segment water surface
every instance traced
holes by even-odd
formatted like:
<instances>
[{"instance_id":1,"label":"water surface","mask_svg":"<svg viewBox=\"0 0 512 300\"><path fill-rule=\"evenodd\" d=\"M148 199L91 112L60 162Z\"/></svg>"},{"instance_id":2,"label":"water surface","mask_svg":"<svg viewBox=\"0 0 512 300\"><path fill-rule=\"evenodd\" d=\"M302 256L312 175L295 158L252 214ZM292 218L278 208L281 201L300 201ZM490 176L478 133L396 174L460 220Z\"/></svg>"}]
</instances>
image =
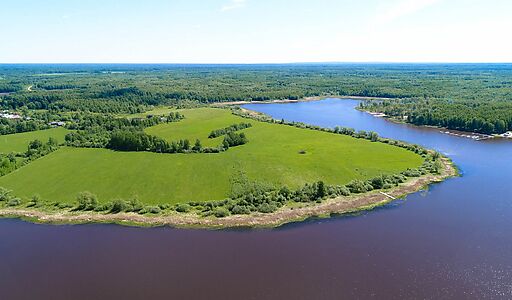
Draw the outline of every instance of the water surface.
<instances>
[{"instance_id":1,"label":"water surface","mask_svg":"<svg viewBox=\"0 0 512 300\"><path fill-rule=\"evenodd\" d=\"M108 225L36 225L16 220L0 220L0 290L4 299L31 299L35 298L70 299L118 298L129 299L154 298L194 299L359 299L364 298L387 299L391 298L462 299L512 299L512 149L512 143L504 140L479 141L443 134L438 130L391 123L355 110L358 101L329 99L325 101L284 104L246 105L250 109L261 111L279 119L300 121L327 127L348 126L361 130L374 130L383 136L415 143L438 150L451 157L461 169L463 177L451 179L381 208L358 216L342 217L291 224L275 230L231 230L217 231L162 228L143 229Z\"/></svg>"}]
</instances>

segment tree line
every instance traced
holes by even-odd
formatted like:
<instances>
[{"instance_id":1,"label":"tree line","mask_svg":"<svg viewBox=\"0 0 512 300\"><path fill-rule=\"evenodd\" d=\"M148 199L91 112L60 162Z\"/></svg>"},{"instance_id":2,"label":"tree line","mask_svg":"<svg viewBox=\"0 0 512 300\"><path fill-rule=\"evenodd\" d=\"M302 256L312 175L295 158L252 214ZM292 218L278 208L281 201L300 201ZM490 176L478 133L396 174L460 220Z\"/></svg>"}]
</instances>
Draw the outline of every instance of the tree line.
<instances>
[{"instance_id":1,"label":"tree line","mask_svg":"<svg viewBox=\"0 0 512 300\"><path fill-rule=\"evenodd\" d=\"M41 140L37 139L30 142L29 143L25 152L13 152L5 154L0 152L0 176L3 176L29 163L34 160L46 155L52 152L57 150L59 147L58 141L55 139L50 137L47 142L42 142Z\"/></svg>"},{"instance_id":2,"label":"tree line","mask_svg":"<svg viewBox=\"0 0 512 300\"><path fill-rule=\"evenodd\" d=\"M157 141L152 138L144 136L143 131L145 128L157 125L166 122L176 122L184 119L184 115L178 112L172 112L165 116L156 116L150 115L143 118L120 118L110 115L83 113L78 113L73 116L74 121L66 127L76 131L69 133L65 136L65 141L66 145L76 147L99 148L106 148L114 133L124 132L127 134L130 132L140 132L141 136L140 139L150 139L156 143ZM141 147L141 145L134 145L130 148L137 147Z\"/></svg>"},{"instance_id":3,"label":"tree line","mask_svg":"<svg viewBox=\"0 0 512 300\"><path fill-rule=\"evenodd\" d=\"M112 133L109 140L105 146L105 148L120 151L144 151L160 153L217 153L225 151L232 147L242 145L248 142L248 140L244 133L231 132L226 135L221 145L217 147L203 147L200 140L198 138L193 144L187 139L181 139L176 141L168 142L162 138L150 135L142 131L124 130L120 130Z\"/></svg>"},{"instance_id":4,"label":"tree line","mask_svg":"<svg viewBox=\"0 0 512 300\"><path fill-rule=\"evenodd\" d=\"M209 135L208 138L214 138L225 135L229 133L241 130L252 127L252 123L242 123L244 122L237 124L233 124L227 127L220 129L213 130Z\"/></svg>"},{"instance_id":5,"label":"tree line","mask_svg":"<svg viewBox=\"0 0 512 300\"><path fill-rule=\"evenodd\" d=\"M361 104L361 109L369 111L381 112L391 117L399 119L415 125L426 125L442 127L450 129L487 134L499 134L512 130L512 102L496 101L441 101L415 100L402 100L400 101L368 101Z\"/></svg>"}]
</instances>

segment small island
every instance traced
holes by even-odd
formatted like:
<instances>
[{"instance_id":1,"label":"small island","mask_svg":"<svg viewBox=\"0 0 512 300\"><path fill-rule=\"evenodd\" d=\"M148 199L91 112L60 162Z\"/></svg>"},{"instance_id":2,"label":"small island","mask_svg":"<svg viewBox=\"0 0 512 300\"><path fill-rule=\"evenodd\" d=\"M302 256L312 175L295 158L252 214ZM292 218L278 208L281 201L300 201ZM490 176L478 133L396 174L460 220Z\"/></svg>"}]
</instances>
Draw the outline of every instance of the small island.
<instances>
[{"instance_id":1,"label":"small island","mask_svg":"<svg viewBox=\"0 0 512 300\"><path fill-rule=\"evenodd\" d=\"M48 129L4 135L0 148L4 160L0 180L0 216L19 217L37 222L66 223L110 222L128 225L209 228L244 227L273 227L314 217L322 217L371 209L457 174L452 162L436 152L418 146L379 137L377 133L361 131L343 127L323 128L306 124L273 119L267 116L235 105L221 108L204 106L195 108L157 107L147 112L122 115L76 114L57 123L50 123Z\"/></svg>"}]
</instances>

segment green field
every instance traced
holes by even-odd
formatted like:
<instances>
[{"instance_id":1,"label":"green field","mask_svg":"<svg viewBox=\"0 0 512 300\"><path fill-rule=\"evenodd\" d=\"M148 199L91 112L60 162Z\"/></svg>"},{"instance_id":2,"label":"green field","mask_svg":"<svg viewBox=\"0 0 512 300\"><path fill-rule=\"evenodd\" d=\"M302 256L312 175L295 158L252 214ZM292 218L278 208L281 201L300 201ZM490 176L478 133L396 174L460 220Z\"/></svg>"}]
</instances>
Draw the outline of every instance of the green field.
<instances>
[{"instance_id":1,"label":"green field","mask_svg":"<svg viewBox=\"0 0 512 300\"><path fill-rule=\"evenodd\" d=\"M0 135L0 153L21 152L26 151L29 143L30 142L36 139L46 142L50 137L56 138L59 143L64 142L65 135L69 132L67 129L61 127L59 128L55 128L44 130L35 131L15 134L5 135Z\"/></svg>"},{"instance_id":2,"label":"green field","mask_svg":"<svg viewBox=\"0 0 512 300\"><path fill-rule=\"evenodd\" d=\"M185 110L178 110L179 112L184 114L187 118L175 123L165 123L146 129L146 133L164 138L169 142L181 139L189 139L192 143L198 138L204 146L217 146L222 143L223 137L219 137L214 139L208 139L208 136L212 130L223 128L232 124L243 122L255 124L259 122L239 117L231 114L226 110L206 108L197 108L199 109Z\"/></svg>"},{"instance_id":3,"label":"green field","mask_svg":"<svg viewBox=\"0 0 512 300\"><path fill-rule=\"evenodd\" d=\"M0 186L13 190L15 195L27 198L37 193L47 200L72 202L78 193L87 190L97 195L102 202L120 198L126 199L135 195L142 201L149 204L213 200L223 199L229 195L232 180L243 170L251 180L296 188L306 183L322 180L330 184L344 184L355 178L371 178L384 173L397 173L406 169L419 167L423 161L422 157L404 149L380 143L325 132L302 129L284 125L265 123L234 116L227 110L207 108L180 111L187 117L180 122L163 124L147 129L147 133L160 136L170 141L187 138L193 142L197 137L205 145L217 146L223 139L209 140L207 137L211 130L228 126L234 123L251 122L254 126L244 130L249 140L247 144L231 148L226 152L215 154L161 154L145 152L116 152L104 149L63 148L31 163L12 173L0 178ZM300 150L305 150L306 154L300 154Z\"/></svg>"}]
</instances>

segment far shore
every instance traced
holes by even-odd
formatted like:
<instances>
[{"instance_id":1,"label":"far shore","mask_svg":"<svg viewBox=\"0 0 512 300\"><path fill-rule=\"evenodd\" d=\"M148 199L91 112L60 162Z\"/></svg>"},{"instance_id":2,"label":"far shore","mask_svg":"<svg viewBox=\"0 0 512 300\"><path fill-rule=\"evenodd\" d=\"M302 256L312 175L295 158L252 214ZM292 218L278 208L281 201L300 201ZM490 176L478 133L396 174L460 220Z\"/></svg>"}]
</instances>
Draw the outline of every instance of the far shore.
<instances>
[{"instance_id":1,"label":"far shore","mask_svg":"<svg viewBox=\"0 0 512 300\"><path fill-rule=\"evenodd\" d=\"M277 227L290 222L297 222L316 217L327 217L372 209L390 202L397 198L416 192L433 183L440 182L448 178L457 176L458 172L452 162L448 158L443 158L443 168L439 175L428 174L420 177L410 179L406 182L394 188L383 191L376 191L344 197L339 197L326 200L321 203L308 203L298 207L286 206L273 213L253 213L249 215L234 215L222 218L208 217L203 217L193 214L176 213L152 216L133 213L126 213L110 214L90 212L53 211L49 212L26 208L6 208L0 209L0 216L8 218L19 218L38 223L68 224L103 223L114 223L123 225L142 226L169 226L179 228L199 228L214 229L243 227L254 228L268 228Z\"/></svg>"},{"instance_id":2,"label":"far shore","mask_svg":"<svg viewBox=\"0 0 512 300\"><path fill-rule=\"evenodd\" d=\"M428 125L418 125L410 123L395 117L391 117L381 112L373 112L357 108L361 111L365 112L375 117L382 118L388 121L399 124L406 124L410 126L418 127L423 128L430 128L439 130L441 133L459 137L467 138L479 141L496 138L505 138L507 139L512 138L512 133L498 134L485 134L474 132L456 130L450 129L443 127Z\"/></svg>"},{"instance_id":3,"label":"far shore","mask_svg":"<svg viewBox=\"0 0 512 300\"><path fill-rule=\"evenodd\" d=\"M317 101L330 98L341 99L367 100L390 100L393 98L375 97L351 96L326 95L324 96L305 97L298 99L277 99L273 100L253 101L239 101L221 102L213 103L209 106L218 107L234 105L253 104L257 104L280 103L293 103L302 102Z\"/></svg>"}]
</instances>

